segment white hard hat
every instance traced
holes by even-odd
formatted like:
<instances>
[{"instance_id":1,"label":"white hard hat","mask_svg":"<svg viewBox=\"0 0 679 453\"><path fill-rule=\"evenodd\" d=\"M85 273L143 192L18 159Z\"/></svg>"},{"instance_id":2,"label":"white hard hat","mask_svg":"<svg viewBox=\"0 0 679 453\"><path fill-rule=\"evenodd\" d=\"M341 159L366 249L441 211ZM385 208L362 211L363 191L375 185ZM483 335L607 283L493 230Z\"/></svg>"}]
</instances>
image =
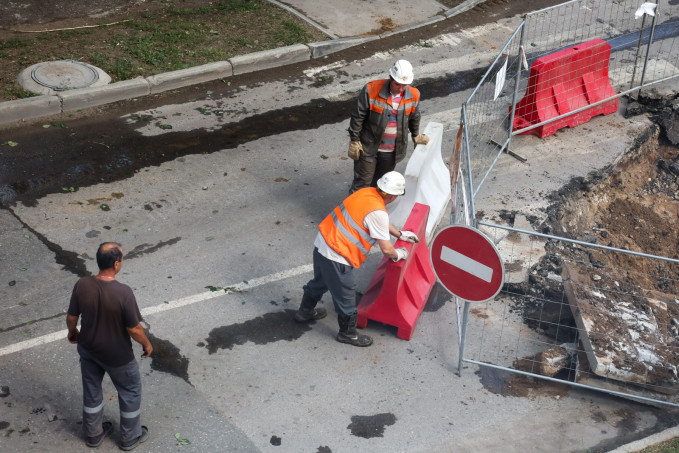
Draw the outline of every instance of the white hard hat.
<instances>
[{"instance_id":1,"label":"white hard hat","mask_svg":"<svg viewBox=\"0 0 679 453\"><path fill-rule=\"evenodd\" d=\"M408 85L412 83L414 78L412 65L406 60L397 60L394 64L390 70L389 73L392 79L394 79L397 83L401 84Z\"/></svg>"},{"instance_id":2,"label":"white hard hat","mask_svg":"<svg viewBox=\"0 0 679 453\"><path fill-rule=\"evenodd\" d=\"M385 174L377 181L377 185L379 189L386 193L390 195L401 195L405 194L405 181L404 177L400 173L395 171L392 171Z\"/></svg>"}]
</instances>

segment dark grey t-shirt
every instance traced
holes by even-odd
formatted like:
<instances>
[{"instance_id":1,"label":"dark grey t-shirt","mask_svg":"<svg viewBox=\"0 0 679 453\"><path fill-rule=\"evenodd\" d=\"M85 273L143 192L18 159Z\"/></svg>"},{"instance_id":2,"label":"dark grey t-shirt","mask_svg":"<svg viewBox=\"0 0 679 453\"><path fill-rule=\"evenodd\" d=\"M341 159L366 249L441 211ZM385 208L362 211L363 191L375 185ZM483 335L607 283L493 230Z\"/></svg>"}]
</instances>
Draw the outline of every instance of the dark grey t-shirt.
<instances>
[{"instance_id":1,"label":"dark grey t-shirt","mask_svg":"<svg viewBox=\"0 0 679 453\"><path fill-rule=\"evenodd\" d=\"M69 316L82 316L80 332L78 336L78 343L103 364L113 367L125 365L134 359L130 336L125 328L135 328L142 319L135 297L130 287L117 281L104 281L91 277L83 277L76 284L73 290L68 311Z\"/></svg>"}]
</instances>

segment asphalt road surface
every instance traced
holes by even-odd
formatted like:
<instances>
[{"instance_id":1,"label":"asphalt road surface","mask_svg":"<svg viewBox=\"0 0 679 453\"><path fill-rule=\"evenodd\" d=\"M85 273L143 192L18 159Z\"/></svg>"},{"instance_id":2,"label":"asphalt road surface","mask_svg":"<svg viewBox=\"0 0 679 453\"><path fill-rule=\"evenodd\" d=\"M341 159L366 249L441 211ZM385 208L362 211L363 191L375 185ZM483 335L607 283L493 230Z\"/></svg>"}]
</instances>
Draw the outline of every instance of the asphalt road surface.
<instances>
[{"instance_id":1,"label":"asphalt road surface","mask_svg":"<svg viewBox=\"0 0 679 453\"><path fill-rule=\"evenodd\" d=\"M304 284L310 277L312 245L318 222L348 193L353 163L346 158L348 116L357 92L366 81L384 76L394 59L406 58L415 64L416 84L422 91L423 126L432 121L444 124L444 159L449 155L459 120L460 105L520 20L515 13L510 18L458 21L426 32L431 46L422 46L418 35L368 45L321 60L207 84L84 112L45 129L42 122L1 131L2 139L20 143L16 148L2 147L0 177L4 192L0 214L0 384L9 387L9 395L0 398L0 451L87 451L81 439L81 394L77 352L65 339L64 313L77 276L95 272L94 252L101 241L119 241L127 254L119 280L133 287L156 349L152 357L141 361L144 389L142 417L152 436L138 451L318 452L603 451L676 423L673 413L577 388L519 398L498 390L509 377L470 366L457 376L457 323L455 307L446 293L436 288L410 342L397 339L393 328L370 323L366 332L376 339L371 348L353 348L334 341L337 326L334 315L307 327L291 322ZM117 425L115 390L106 379L105 416ZM364 288L380 260L377 253L361 268L359 288ZM117 452L115 433L99 450ZM333 313L328 296L323 303Z\"/></svg>"}]
</instances>

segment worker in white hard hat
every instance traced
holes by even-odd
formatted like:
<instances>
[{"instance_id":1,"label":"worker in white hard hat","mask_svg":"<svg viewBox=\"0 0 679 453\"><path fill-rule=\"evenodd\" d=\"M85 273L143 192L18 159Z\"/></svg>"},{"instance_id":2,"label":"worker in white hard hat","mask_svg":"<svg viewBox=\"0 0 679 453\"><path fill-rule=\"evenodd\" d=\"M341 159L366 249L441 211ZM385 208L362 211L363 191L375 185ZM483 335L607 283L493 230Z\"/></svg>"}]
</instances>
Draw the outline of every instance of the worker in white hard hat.
<instances>
[{"instance_id":1,"label":"worker in white hard hat","mask_svg":"<svg viewBox=\"0 0 679 453\"><path fill-rule=\"evenodd\" d=\"M356 106L352 113L349 128L350 142L348 156L354 160L354 177L350 190L350 194L364 187L375 187L377 180L387 172L394 170L396 164L404 159L407 150L408 134L411 136L415 145L428 143L429 139L426 135L419 133L420 119L419 101L420 97L419 90L411 86L414 77L412 65L407 60L397 60L389 71L389 78L370 82L364 86L359 95Z\"/></svg>"},{"instance_id":2,"label":"worker in white hard hat","mask_svg":"<svg viewBox=\"0 0 679 453\"><path fill-rule=\"evenodd\" d=\"M323 295L329 290L338 316L339 332L336 337L337 341L363 347L372 345L372 338L356 333L357 313L354 269L359 268L366 258L373 244L377 242L383 254L395 261L407 259L408 253L405 247L394 248L390 240L391 236L409 242L419 242L418 236L414 232L400 231L389 223L386 205L405 193L405 179L399 172L392 171L383 175L377 182L377 188L372 187L361 189L350 195L319 224L319 230L314 243L313 259L314 277L303 287L304 293L300 306L295 316L295 320L302 323L311 322L326 317L327 311L317 305Z\"/></svg>"}]
</instances>

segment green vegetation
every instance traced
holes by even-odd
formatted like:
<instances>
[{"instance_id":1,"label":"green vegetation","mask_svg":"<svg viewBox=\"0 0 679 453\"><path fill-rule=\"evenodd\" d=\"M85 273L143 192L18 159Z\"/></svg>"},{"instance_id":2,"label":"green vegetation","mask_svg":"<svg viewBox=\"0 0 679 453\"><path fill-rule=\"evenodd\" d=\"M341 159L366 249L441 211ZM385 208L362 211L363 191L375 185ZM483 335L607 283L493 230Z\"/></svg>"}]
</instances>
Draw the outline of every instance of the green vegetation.
<instances>
[{"instance_id":1,"label":"green vegetation","mask_svg":"<svg viewBox=\"0 0 679 453\"><path fill-rule=\"evenodd\" d=\"M641 451L640 453L679 453L679 438L675 438L670 440L654 446L648 447Z\"/></svg>"},{"instance_id":2,"label":"green vegetation","mask_svg":"<svg viewBox=\"0 0 679 453\"><path fill-rule=\"evenodd\" d=\"M142 9L117 18L115 25L36 33L11 33L17 35L0 41L0 53L3 63L0 73L0 101L20 98L28 96L16 83L16 76L25 68L39 62L62 59L71 59L92 64L107 72L114 82L176 70L227 59L238 55L300 43L324 40L324 36L304 22L264 0L233 0L192 7L202 3L180 0L153 0ZM113 22L109 16L105 23Z\"/></svg>"}]
</instances>

